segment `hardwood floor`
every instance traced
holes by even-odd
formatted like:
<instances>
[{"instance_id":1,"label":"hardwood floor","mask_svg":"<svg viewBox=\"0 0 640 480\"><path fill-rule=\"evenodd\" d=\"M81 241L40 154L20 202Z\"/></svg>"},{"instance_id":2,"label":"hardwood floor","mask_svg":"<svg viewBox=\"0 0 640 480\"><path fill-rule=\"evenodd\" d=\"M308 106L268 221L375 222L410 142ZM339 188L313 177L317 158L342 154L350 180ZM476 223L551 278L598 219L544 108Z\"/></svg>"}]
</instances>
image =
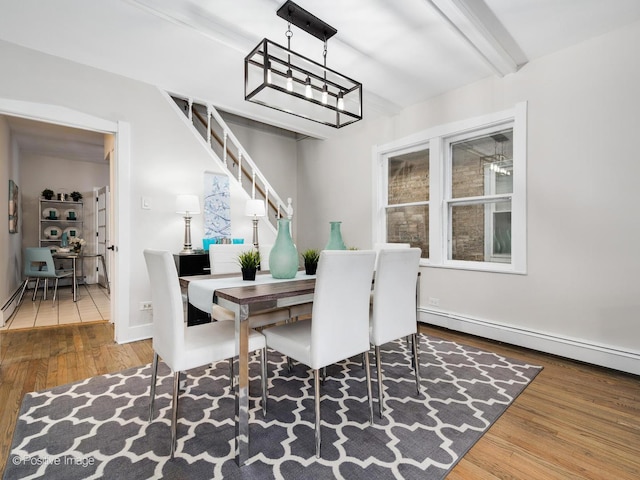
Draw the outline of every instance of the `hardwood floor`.
<instances>
[{"instance_id":1,"label":"hardwood floor","mask_svg":"<svg viewBox=\"0 0 640 480\"><path fill-rule=\"evenodd\" d=\"M640 377L575 362L438 328L422 326L422 332L544 366L543 370L506 412L465 456L449 475L450 479L640 479ZM0 333L0 404L2 408L0 419L0 472L4 469L21 400L25 393L152 362L151 340L119 345L113 342L113 325L103 322L91 324L54 327L29 330L4 331Z\"/></svg>"}]
</instances>

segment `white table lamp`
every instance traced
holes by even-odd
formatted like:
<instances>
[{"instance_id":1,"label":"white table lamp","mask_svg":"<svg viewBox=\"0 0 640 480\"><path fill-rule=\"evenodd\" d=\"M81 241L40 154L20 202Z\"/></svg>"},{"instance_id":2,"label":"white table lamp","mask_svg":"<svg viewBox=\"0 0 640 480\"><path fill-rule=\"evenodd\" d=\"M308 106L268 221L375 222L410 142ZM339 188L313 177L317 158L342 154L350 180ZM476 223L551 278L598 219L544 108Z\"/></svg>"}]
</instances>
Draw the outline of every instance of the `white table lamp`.
<instances>
[{"instance_id":1,"label":"white table lamp","mask_svg":"<svg viewBox=\"0 0 640 480\"><path fill-rule=\"evenodd\" d=\"M200 206L199 197L196 195L190 195L187 194L183 195L178 195L176 199L176 213L182 214L184 217L185 223L184 242L183 249L180 253L193 253L191 238L190 223L191 225L191 215L200 214Z\"/></svg>"},{"instance_id":2,"label":"white table lamp","mask_svg":"<svg viewBox=\"0 0 640 480\"><path fill-rule=\"evenodd\" d=\"M265 204L263 200L257 199L251 199L247 201L245 208L245 215L253 217L253 244L255 249L258 250L258 217L262 217L265 216Z\"/></svg>"}]
</instances>

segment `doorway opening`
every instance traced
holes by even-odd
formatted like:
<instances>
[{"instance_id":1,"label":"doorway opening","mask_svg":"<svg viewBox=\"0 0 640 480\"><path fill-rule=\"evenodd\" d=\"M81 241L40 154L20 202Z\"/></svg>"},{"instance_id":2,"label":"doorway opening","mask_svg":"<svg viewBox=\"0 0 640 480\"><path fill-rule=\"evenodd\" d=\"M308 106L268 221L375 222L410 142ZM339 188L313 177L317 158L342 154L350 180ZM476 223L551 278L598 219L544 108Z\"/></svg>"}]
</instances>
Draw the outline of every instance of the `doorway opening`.
<instances>
[{"instance_id":1,"label":"doorway opening","mask_svg":"<svg viewBox=\"0 0 640 480\"><path fill-rule=\"evenodd\" d=\"M111 187L111 237L110 242L112 247L109 264L109 276L112 287L109 301L110 305L111 320L114 324L116 341L125 342L131 334L128 319L129 283L128 276L118 274L123 267L125 272L129 261L128 254L118 255L117 245L119 241L128 244L129 236L127 229L129 214L119 205L127 205L129 201L129 187L130 181L126 175L120 175L121 171L127 172L130 164L130 128L127 122L113 122L55 105L33 103L0 98L0 116L10 116L93 132L97 132L111 139L111 155L109 163L109 183ZM7 272L2 279L6 291L1 292L5 297L18 287L22 278L22 246L21 241L13 239L8 244L8 253L1 262L2 272ZM10 176L18 176L19 167L9 158L2 167ZM5 148L9 152L13 151L14 146Z\"/></svg>"}]
</instances>

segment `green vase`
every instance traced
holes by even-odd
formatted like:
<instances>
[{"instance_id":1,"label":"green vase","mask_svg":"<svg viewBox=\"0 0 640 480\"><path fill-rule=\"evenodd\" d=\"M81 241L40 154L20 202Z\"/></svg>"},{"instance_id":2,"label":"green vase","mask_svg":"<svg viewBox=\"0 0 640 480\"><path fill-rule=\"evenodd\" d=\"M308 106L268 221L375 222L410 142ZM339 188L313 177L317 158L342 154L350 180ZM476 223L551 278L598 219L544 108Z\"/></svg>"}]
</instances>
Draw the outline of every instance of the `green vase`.
<instances>
[{"instance_id":1,"label":"green vase","mask_svg":"<svg viewBox=\"0 0 640 480\"><path fill-rule=\"evenodd\" d=\"M346 250L346 246L343 241L341 233L341 221L334 221L330 223L330 235L329 240L326 246L325 245L325 250Z\"/></svg>"},{"instance_id":2,"label":"green vase","mask_svg":"<svg viewBox=\"0 0 640 480\"><path fill-rule=\"evenodd\" d=\"M292 240L290 232L290 219L278 219L278 231L275 243L271 250L269 257L269 267L271 274L274 278L284 279L295 278L298 268L298 252Z\"/></svg>"}]
</instances>

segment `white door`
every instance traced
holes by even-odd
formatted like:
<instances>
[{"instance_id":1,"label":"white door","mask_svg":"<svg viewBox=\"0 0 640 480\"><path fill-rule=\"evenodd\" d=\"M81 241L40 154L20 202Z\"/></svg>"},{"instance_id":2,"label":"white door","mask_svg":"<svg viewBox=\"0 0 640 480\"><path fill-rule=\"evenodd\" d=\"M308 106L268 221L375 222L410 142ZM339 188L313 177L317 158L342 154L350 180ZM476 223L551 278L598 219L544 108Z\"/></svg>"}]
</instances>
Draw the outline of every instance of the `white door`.
<instances>
[{"instance_id":1,"label":"white door","mask_svg":"<svg viewBox=\"0 0 640 480\"><path fill-rule=\"evenodd\" d=\"M109 268L110 260L109 254L112 251L107 248L109 245L109 206L110 202L109 195L109 187L105 186L97 189L96 215L97 249L97 253L104 256L105 262L98 262L98 283L105 288L109 288L107 279L111 277L108 272L104 271L103 267Z\"/></svg>"}]
</instances>

